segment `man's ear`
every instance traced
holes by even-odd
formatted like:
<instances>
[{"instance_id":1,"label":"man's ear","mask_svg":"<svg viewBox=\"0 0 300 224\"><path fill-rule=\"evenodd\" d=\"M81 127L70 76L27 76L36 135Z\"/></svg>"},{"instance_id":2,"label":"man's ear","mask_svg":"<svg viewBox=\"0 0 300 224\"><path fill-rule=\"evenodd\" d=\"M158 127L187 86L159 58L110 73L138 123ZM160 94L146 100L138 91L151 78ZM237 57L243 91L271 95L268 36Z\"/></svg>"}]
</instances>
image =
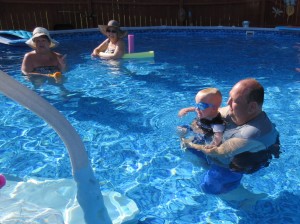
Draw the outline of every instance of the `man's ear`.
<instances>
[{"instance_id":1,"label":"man's ear","mask_svg":"<svg viewBox=\"0 0 300 224\"><path fill-rule=\"evenodd\" d=\"M248 113L251 114L256 113L258 110L258 106L257 102L256 102L253 101L249 103L248 108Z\"/></svg>"}]
</instances>

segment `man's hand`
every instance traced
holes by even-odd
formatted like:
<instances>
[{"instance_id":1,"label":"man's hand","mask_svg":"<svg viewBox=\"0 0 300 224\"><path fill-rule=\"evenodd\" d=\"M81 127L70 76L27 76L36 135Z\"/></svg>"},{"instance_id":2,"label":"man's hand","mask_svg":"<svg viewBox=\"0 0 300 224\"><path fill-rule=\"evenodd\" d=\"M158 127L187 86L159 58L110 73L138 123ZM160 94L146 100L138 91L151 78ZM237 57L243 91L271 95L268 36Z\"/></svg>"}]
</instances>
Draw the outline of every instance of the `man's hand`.
<instances>
[{"instance_id":1,"label":"man's hand","mask_svg":"<svg viewBox=\"0 0 300 224\"><path fill-rule=\"evenodd\" d=\"M205 146L204 145L196 144L191 141L193 141L193 137L192 139L182 138L181 139L182 143L187 149L187 147L197 149L195 150L201 151L205 150Z\"/></svg>"}]
</instances>

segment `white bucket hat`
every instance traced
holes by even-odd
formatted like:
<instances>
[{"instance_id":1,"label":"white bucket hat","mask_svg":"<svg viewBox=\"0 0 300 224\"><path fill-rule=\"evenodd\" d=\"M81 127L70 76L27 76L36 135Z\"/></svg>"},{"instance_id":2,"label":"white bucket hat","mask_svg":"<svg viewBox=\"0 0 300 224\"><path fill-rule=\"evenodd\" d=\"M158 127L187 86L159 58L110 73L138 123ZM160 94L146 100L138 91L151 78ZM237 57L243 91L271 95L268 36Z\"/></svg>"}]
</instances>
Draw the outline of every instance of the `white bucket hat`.
<instances>
[{"instance_id":1,"label":"white bucket hat","mask_svg":"<svg viewBox=\"0 0 300 224\"><path fill-rule=\"evenodd\" d=\"M32 36L28 41L27 39L26 44L33 48L34 50L36 47L36 45L34 41L34 38L42 36L47 36L49 38L51 45L50 43L50 48L52 48L56 47L59 43L50 37L49 31L46 29L42 27L37 27L33 30L33 34Z\"/></svg>"}]
</instances>

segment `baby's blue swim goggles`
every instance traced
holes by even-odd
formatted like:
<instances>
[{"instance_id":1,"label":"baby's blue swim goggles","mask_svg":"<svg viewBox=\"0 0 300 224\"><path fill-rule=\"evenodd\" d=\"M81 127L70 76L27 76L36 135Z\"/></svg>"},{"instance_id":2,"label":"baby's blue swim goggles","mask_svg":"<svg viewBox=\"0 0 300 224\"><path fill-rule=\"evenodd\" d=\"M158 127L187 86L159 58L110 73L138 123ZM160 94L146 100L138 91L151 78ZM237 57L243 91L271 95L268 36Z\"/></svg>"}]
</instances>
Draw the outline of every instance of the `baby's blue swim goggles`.
<instances>
[{"instance_id":1,"label":"baby's blue swim goggles","mask_svg":"<svg viewBox=\"0 0 300 224\"><path fill-rule=\"evenodd\" d=\"M214 105L201 102L196 104L195 103L195 108L201 111L202 111L210 107L212 107L213 109Z\"/></svg>"}]
</instances>

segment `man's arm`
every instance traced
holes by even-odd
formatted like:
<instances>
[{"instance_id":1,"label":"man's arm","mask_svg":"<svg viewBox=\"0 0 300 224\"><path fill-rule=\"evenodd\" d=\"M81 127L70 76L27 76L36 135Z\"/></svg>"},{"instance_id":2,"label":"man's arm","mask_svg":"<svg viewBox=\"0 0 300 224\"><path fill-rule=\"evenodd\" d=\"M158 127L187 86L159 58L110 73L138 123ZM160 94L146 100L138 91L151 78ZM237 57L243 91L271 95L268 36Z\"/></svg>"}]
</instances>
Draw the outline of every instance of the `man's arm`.
<instances>
[{"instance_id":1,"label":"man's arm","mask_svg":"<svg viewBox=\"0 0 300 224\"><path fill-rule=\"evenodd\" d=\"M234 156L243 152L247 152L245 151L251 152L255 152L260 151L266 149L266 146L262 143L258 141L250 139L234 138L230 138L232 139L229 139L223 143L218 147L217 146L218 150L216 150L217 154L227 156Z\"/></svg>"},{"instance_id":2,"label":"man's arm","mask_svg":"<svg viewBox=\"0 0 300 224\"><path fill-rule=\"evenodd\" d=\"M260 142L254 140L250 140L238 138L231 138L223 143L219 146L210 146L208 147L204 145L201 145L193 143L188 139L182 139L183 143L188 147L201 151L207 155L214 157L232 157L243 152L249 151L250 152L255 152L263 150L266 148L265 145Z\"/></svg>"}]
</instances>

